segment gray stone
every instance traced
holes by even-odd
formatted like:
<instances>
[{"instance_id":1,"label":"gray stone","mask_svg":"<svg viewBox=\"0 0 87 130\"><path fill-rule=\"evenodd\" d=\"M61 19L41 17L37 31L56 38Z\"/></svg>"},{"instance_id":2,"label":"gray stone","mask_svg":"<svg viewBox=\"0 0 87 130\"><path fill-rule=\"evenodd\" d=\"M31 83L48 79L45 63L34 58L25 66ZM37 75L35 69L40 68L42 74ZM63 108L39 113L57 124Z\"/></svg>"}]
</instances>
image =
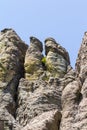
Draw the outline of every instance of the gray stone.
<instances>
[{"instance_id":1,"label":"gray stone","mask_svg":"<svg viewBox=\"0 0 87 130\"><path fill-rule=\"evenodd\" d=\"M55 80L54 78L54 83L51 83L54 85L51 85L42 80L33 81L29 81L24 79L21 79L18 89L18 106L19 106L17 110L17 120L22 126L26 126L26 124L28 124L31 120L32 119L35 117L40 115L46 111L50 111L56 109L61 110L61 86L59 85L56 86ZM56 80L57 82L57 79Z\"/></svg>"},{"instance_id":2,"label":"gray stone","mask_svg":"<svg viewBox=\"0 0 87 130\"><path fill-rule=\"evenodd\" d=\"M70 64L69 56L67 51L64 49L66 48L64 48L59 44L52 38L47 38L45 41L45 48L47 57L46 58L46 66L48 71L48 75L51 76L56 77L60 77L58 78L64 77L65 73L66 75L68 65Z\"/></svg>"},{"instance_id":3,"label":"gray stone","mask_svg":"<svg viewBox=\"0 0 87 130\"><path fill-rule=\"evenodd\" d=\"M20 77L24 77L24 60L27 47L27 46L19 37L14 30L10 29L5 29L0 32L0 106L0 120L5 120L10 121L14 124L15 121L16 123L15 116L16 109L17 93L17 89Z\"/></svg>"},{"instance_id":4,"label":"gray stone","mask_svg":"<svg viewBox=\"0 0 87 130\"><path fill-rule=\"evenodd\" d=\"M25 78L31 80L37 79L42 75L43 71L43 67L42 60L43 56L42 52L43 48L42 44L38 39L34 37L30 37L30 45L26 53L24 67L25 65Z\"/></svg>"},{"instance_id":5,"label":"gray stone","mask_svg":"<svg viewBox=\"0 0 87 130\"><path fill-rule=\"evenodd\" d=\"M85 32L83 40L77 57L75 71L71 66L68 52L59 44L52 38L47 38L45 41L45 50L46 56L44 57L42 53L43 49L43 45L41 41L34 37L30 37L30 43L29 47L21 40L14 30L10 29L5 29L0 32L0 130L6 129L11 130L9 129L16 130L87 130L87 32ZM13 126L13 128L9 127Z\"/></svg>"},{"instance_id":6,"label":"gray stone","mask_svg":"<svg viewBox=\"0 0 87 130\"><path fill-rule=\"evenodd\" d=\"M58 110L51 110L53 111L45 112L31 120L29 124L24 127L23 130L59 130L58 124L59 126L61 118L61 114L62 113L58 112Z\"/></svg>"}]
</instances>

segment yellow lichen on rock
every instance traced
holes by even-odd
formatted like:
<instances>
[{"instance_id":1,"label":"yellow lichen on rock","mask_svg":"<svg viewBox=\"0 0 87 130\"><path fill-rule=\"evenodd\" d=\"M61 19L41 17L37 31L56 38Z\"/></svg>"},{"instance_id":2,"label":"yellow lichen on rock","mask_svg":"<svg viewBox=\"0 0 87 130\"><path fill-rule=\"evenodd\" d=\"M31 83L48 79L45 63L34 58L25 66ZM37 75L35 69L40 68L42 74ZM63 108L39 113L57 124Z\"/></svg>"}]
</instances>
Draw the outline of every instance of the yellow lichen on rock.
<instances>
[{"instance_id":1,"label":"yellow lichen on rock","mask_svg":"<svg viewBox=\"0 0 87 130\"><path fill-rule=\"evenodd\" d=\"M34 80L37 79L42 75L43 71L43 66L42 61L43 57L42 52L42 44L37 38L33 37L31 37L30 40L30 45L26 53L25 61L24 65L25 69L25 78L30 80Z\"/></svg>"},{"instance_id":2,"label":"yellow lichen on rock","mask_svg":"<svg viewBox=\"0 0 87 130\"><path fill-rule=\"evenodd\" d=\"M56 77L60 77L61 78L65 75L67 71L67 67L69 64L69 59L67 62L67 58L66 60L64 54L66 53L68 57L69 57L67 52L65 51L67 50L64 50L61 46L61 48L60 50L59 44L57 44L55 40L51 38L49 38L45 40L45 44L46 56L47 54L46 59L46 63L47 73L50 73L50 76Z\"/></svg>"}]
</instances>

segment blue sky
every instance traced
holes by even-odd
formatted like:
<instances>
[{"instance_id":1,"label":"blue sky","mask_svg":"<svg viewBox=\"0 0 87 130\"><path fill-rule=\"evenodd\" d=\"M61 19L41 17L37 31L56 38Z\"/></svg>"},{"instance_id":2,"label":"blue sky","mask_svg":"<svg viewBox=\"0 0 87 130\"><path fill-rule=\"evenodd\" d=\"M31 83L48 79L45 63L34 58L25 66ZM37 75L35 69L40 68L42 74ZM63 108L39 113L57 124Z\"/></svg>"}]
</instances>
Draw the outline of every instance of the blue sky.
<instances>
[{"instance_id":1,"label":"blue sky","mask_svg":"<svg viewBox=\"0 0 87 130\"><path fill-rule=\"evenodd\" d=\"M5 28L13 28L22 39L23 40L28 44L29 44L29 38L30 36L34 36L41 40L43 43L46 37L52 37L59 43L64 47L66 48L69 53L71 61L71 65L74 67L76 60L78 51L80 47L82 41L82 37L83 37L85 31L87 31L87 0L1 0L0 3L0 30L4 29Z\"/></svg>"}]
</instances>

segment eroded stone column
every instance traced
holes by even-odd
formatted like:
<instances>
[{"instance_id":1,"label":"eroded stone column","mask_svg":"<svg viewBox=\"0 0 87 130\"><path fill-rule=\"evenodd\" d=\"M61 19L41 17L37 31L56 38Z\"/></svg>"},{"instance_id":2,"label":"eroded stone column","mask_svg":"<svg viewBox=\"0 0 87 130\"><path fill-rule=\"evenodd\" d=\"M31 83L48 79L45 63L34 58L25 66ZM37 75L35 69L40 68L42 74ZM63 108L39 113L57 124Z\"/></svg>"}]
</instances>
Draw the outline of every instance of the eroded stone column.
<instances>
[{"instance_id":1,"label":"eroded stone column","mask_svg":"<svg viewBox=\"0 0 87 130\"><path fill-rule=\"evenodd\" d=\"M30 45L26 53L25 62L24 67L25 65L25 78L30 80L39 79L39 78L43 72L43 68L42 61L43 56L42 52L43 50L43 46L41 42L41 40L40 42L37 38L33 37L30 37Z\"/></svg>"},{"instance_id":2,"label":"eroded stone column","mask_svg":"<svg viewBox=\"0 0 87 130\"><path fill-rule=\"evenodd\" d=\"M27 46L20 38L16 33L14 30L10 29L5 29L0 32L0 119L3 120L11 121L13 124L15 121L16 111L17 89L19 83L19 79L22 77L24 77L24 60L25 54L27 47Z\"/></svg>"},{"instance_id":3,"label":"eroded stone column","mask_svg":"<svg viewBox=\"0 0 87 130\"><path fill-rule=\"evenodd\" d=\"M46 61L47 71L47 75L55 77L59 77L60 78L64 77L64 76L67 72L67 67L70 63L68 52L60 45L52 38L47 38L45 41L45 45L46 57Z\"/></svg>"}]
</instances>

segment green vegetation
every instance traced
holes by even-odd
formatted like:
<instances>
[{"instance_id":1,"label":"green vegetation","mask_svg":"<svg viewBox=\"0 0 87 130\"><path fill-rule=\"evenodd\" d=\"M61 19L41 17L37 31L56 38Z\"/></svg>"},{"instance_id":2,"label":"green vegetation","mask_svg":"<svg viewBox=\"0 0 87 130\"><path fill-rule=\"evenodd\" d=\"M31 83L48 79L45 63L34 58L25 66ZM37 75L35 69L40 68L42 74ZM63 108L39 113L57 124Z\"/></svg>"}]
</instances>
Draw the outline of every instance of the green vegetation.
<instances>
[{"instance_id":1,"label":"green vegetation","mask_svg":"<svg viewBox=\"0 0 87 130\"><path fill-rule=\"evenodd\" d=\"M41 60L43 64L46 64L46 57L43 57L42 60Z\"/></svg>"}]
</instances>

